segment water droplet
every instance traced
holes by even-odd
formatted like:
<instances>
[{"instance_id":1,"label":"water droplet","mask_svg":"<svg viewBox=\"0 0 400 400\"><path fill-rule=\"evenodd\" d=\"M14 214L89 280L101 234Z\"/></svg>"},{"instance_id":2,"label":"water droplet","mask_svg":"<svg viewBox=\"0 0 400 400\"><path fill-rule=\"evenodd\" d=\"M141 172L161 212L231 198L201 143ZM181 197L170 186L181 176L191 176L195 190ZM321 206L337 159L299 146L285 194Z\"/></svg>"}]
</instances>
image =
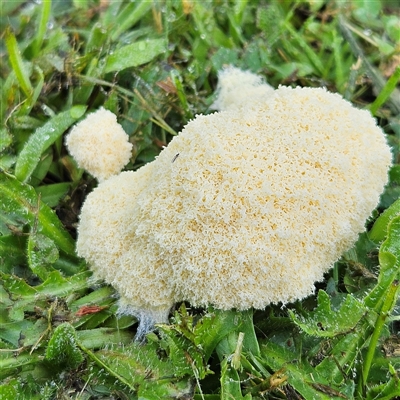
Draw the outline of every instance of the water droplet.
<instances>
[{"instance_id":1,"label":"water droplet","mask_svg":"<svg viewBox=\"0 0 400 400\"><path fill-rule=\"evenodd\" d=\"M167 20L168 22L172 22L176 20L176 14L172 12L169 15L168 13Z\"/></svg>"}]
</instances>

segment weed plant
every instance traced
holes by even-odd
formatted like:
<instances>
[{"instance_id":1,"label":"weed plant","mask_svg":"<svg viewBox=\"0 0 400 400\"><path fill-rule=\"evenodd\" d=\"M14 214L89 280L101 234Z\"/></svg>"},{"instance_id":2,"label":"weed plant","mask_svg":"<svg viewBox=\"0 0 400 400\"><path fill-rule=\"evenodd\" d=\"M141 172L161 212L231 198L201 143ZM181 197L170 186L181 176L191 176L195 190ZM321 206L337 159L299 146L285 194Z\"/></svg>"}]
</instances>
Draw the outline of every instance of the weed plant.
<instances>
[{"instance_id":1,"label":"weed plant","mask_svg":"<svg viewBox=\"0 0 400 400\"><path fill-rule=\"evenodd\" d=\"M208 1L180 0L45 0L37 1L1 1L0 98L0 399L237 399L400 399L399 273L400 269L400 163L399 150L400 126L400 11L396 1L303 1L228 0ZM386 133L393 150L394 164L390 171L390 181L377 208L355 246L339 260L323 282L317 285L316 295L285 307L271 306L262 311L224 312L212 309L191 309L189 304L178 304L170 317L170 324L160 326L142 343L133 342L137 321L133 317L116 315L116 296L112 288L92 281L86 264L75 256L76 218L87 193L95 187L96 181L77 167L64 148L63 136L82 116L102 106L116 113L135 148L129 169L137 169L153 159L195 114L210 112L219 69L229 64L263 75L271 85L327 87L361 108L369 109Z\"/></svg>"}]
</instances>

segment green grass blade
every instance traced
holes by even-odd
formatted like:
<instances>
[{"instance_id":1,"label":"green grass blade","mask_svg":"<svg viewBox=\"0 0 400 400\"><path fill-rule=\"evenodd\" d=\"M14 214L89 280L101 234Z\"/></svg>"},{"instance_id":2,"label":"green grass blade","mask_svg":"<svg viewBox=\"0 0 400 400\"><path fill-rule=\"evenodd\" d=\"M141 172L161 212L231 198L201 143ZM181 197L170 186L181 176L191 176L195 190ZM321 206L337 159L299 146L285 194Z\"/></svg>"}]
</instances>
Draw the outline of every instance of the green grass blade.
<instances>
[{"instance_id":1,"label":"green grass blade","mask_svg":"<svg viewBox=\"0 0 400 400\"><path fill-rule=\"evenodd\" d=\"M313 65L317 73L323 75L325 69L319 57L303 37L303 35L299 34L293 27L288 20L285 25L285 29L289 32L292 37L293 42L297 43L299 47L304 53L308 59L311 65Z\"/></svg>"},{"instance_id":2,"label":"green grass blade","mask_svg":"<svg viewBox=\"0 0 400 400\"><path fill-rule=\"evenodd\" d=\"M352 33L352 27L346 20L343 15L339 15L338 21L339 23L339 27L345 40L348 42L353 52L356 57L361 59L366 69L370 75L375 89L379 94L385 88L385 80L380 72L377 68L373 66L364 53L361 47ZM396 113L400 113L400 105L398 101L400 94L399 90L395 87L390 93L387 99L389 107Z\"/></svg>"},{"instance_id":3,"label":"green grass blade","mask_svg":"<svg viewBox=\"0 0 400 400\"><path fill-rule=\"evenodd\" d=\"M185 116L186 120L190 120L194 117L192 112L190 109L189 103L186 96L182 82L182 80L180 76L174 71L170 75L174 84L176 88L178 97L180 101L182 107L185 113Z\"/></svg>"},{"instance_id":4,"label":"green grass blade","mask_svg":"<svg viewBox=\"0 0 400 400\"><path fill-rule=\"evenodd\" d=\"M26 0L15 0L11 1L3 1L0 8L0 17L2 18L6 17L11 14L25 3L26 3Z\"/></svg>"},{"instance_id":5,"label":"green grass blade","mask_svg":"<svg viewBox=\"0 0 400 400\"><path fill-rule=\"evenodd\" d=\"M47 24L49 20L51 10L52 0L43 0L41 6L42 6L41 11L39 23L36 35L34 40L32 44L32 55L35 57L39 52L42 46L47 29Z\"/></svg>"},{"instance_id":6,"label":"green grass blade","mask_svg":"<svg viewBox=\"0 0 400 400\"><path fill-rule=\"evenodd\" d=\"M166 51L167 47L166 41L163 39L151 39L136 42L120 48L108 56L106 62L105 73L116 71L120 71L126 68L135 67L149 62L162 53Z\"/></svg>"},{"instance_id":7,"label":"green grass blade","mask_svg":"<svg viewBox=\"0 0 400 400\"><path fill-rule=\"evenodd\" d=\"M20 85L22 90L28 98L32 96L33 88L31 83L27 72L23 62L16 38L10 27L7 27L5 34L5 42L9 57L10 62L13 69Z\"/></svg>"},{"instance_id":8,"label":"green grass blade","mask_svg":"<svg viewBox=\"0 0 400 400\"><path fill-rule=\"evenodd\" d=\"M18 157L15 171L15 175L20 181L25 182L29 179L32 173L38 164L39 163L41 154L51 145L76 121L84 114L86 107L84 106L74 106L72 109L62 112L51 119L41 127L36 130L30 137Z\"/></svg>"},{"instance_id":9,"label":"green grass blade","mask_svg":"<svg viewBox=\"0 0 400 400\"><path fill-rule=\"evenodd\" d=\"M115 21L115 25L111 37L111 41L116 41L122 33L129 29L135 24L149 11L152 6L152 1L143 0L138 3L137 1L129 3L119 14Z\"/></svg>"},{"instance_id":10,"label":"green grass blade","mask_svg":"<svg viewBox=\"0 0 400 400\"><path fill-rule=\"evenodd\" d=\"M378 316L375 324L373 333L369 343L368 350L363 364L362 377L362 388L366 387L370 369L372 365L378 342L387 319L389 314L392 309L397 297L397 293L399 288L399 281L393 281L390 286L388 290L381 310Z\"/></svg>"},{"instance_id":11,"label":"green grass blade","mask_svg":"<svg viewBox=\"0 0 400 400\"><path fill-rule=\"evenodd\" d=\"M395 91L397 86L400 81L400 67L398 66L392 76L388 80L384 87L375 100L370 106L369 108L372 114L375 115L379 108L390 98L391 94ZM398 99L399 103L400 103L400 96ZM399 106L399 113L400 111L400 105Z\"/></svg>"}]
</instances>

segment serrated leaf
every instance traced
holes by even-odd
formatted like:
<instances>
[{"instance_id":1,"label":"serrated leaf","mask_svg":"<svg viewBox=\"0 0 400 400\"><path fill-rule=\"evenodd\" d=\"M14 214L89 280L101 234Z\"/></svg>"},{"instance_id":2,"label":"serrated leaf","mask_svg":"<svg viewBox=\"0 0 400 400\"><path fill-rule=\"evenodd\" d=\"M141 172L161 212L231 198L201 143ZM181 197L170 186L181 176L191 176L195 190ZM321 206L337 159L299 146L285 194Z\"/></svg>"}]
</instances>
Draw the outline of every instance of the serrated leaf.
<instances>
[{"instance_id":1,"label":"serrated leaf","mask_svg":"<svg viewBox=\"0 0 400 400\"><path fill-rule=\"evenodd\" d=\"M328 294L321 289L318 293L318 305L315 310L307 314L307 316L303 317L296 314L291 310L289 310L290 316L295 324L299 326L303 331L310 335L320 337L331 337L348 332L356 326L365 312L365 309L362 303L351 295L347 295L345 299L337 310L331 307L331 302Z\"/></svg>"},{"instance_id":2,"label":"serrated leaf","mask_svg":"<svg viewBox=\"0 0 400 400\"><path fill-rule=\"evenodd\" d=\"M165 39L151 39L140 41L119 48L107 57L106 62L105 73L116 71L120 71L127 68L134 67L150 62L153 59L158 55L166 51L167 48Z\"/></svg>"},{"instance_id":3,"label":"serrated leaf","mask_svg":"<svg viewBox=\"0 0 400 400\"><path fill-rule=\"evenodd\" d=\"M38 164L42 153L51 145L76 121L83 115L86 109L86 106L73 106L70 110L60 113L52 118L41 127L37 129L30 137L23 148L18 157L15 169L15 175L17 179L23 182L27 181Z\"/></svg>"},{"instance_id":4,"label":"serrated leaf","mask_svg":"<svg viewBox=\"0 0 400 400\"><path fill-rule=\"evenodd\" d=\"M397 396L400 396L400 380L397 374L393 374L388 381L382 384L375 386L371 387L367 392L366 396L366 400L391 400L397 398Z\"/></svg>"},{"instance_id":5,"label":"serrated leaf","mask_svg":"<svg viewBox=\"0 0 400 400\"><path fill-rule=\"evenodd\" d=\"M159 349L158 342L149 342L145 344L133 343L129 346L125 346L123 353L117 349L111 350L100 350L95 354L104 365L108 371L112 371L113 376L129 386L137 388L138 397L142 399L167 399L184 398L192 393L193 389L192 379L189 376L185 377L180 376L176 367L173 363L170 358L161 358L158 354Z\"/></svg>"},{"instance_id":6,"label":"serrated leaf","mask_svg":"<svg viewBox=\"0 0 400 400\"><path fill-rule=\"evenodd\" d=\"M78 367L83 362L84 358L78 346L75 329L68 323L63 323L56 328L48 344L45 357L50 361L57 365L61 365L65 364L72 369Z\"/></svg>"},{"instance_id":7,"label":"serrated leaf","mask_svg":"<svg viewBox=\"0 0 400 400\"><path fill-rule=\"evenodd\" d=\"M262 360L271 369L277 371L283 369L284 373L287 377L287 382L306 399L321 400L327 400L349 398L348 393L354 391L350 381L347 385L341 385L340 388L328 381L326 377L317 372L305 359L298 359L295 354L280 345L271 341L261 348ZM329 394L325 393L330 390Z\"/></svg>"},{"instance_id":8,"label":"serrated leaf","mask_svg":"<svg viewBox=\"0 0 400 400\"><path fill-rule=\"evenodd\" d=\"M375 310L376 312L380 312L380 309L386 294L393 281L399 277L400 269L400 216L393 218L389 224L387 230L387 239L382 244L379 251L380 273L379 271L378 282L375 287L364 300L365 305L370 308Z\"/></svg>"}]
</instances>

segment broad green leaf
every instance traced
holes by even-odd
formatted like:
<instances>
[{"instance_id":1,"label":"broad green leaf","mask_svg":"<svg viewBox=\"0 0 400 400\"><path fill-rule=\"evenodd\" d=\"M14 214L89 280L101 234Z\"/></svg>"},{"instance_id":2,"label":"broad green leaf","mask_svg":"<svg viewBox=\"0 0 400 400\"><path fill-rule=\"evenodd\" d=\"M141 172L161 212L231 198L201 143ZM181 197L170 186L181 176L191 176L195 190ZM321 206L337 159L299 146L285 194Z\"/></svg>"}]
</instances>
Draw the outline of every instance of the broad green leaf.
<instances>
[{"instance_id":1,"label":"broad green leaf","mask_svg":"<svg viewBox=\"0 0 400 400\"><path fill-rule=\"evenodd\" d=\"M12 2L10 1L6 1L2 4L1 15L3 17L5 17L11 14L18 8L22 6L25 2L25 0L13 0Z\"/></svg>"},{"instance_id":2,"label":"broad green leaf","mask_svg":"<svg viewBox=\"0 0 400 400\"><path fill-rule=\"evenodd\" d=\"M323 376L338 384L343 384L347 375L351 375L354 368L354 364L358 356L359 356L361 347L365 344L366 338L371 334L371 329L365 324L355 331L347 334L332 343L332 347L328 354L327 353L321 363L317 365L315 369Z\"/></svg>"},{"instance_id":3,"label":"broad green leaf","mask_svg":"<svg viewBox=\"0 0 400 400\"><path fill-rule=\"evenodd\" d=\"M359 0L354 3L354 9L353 14L360 22L369 24L369 22L375 20L380 12L382 7L381 2L377 1L363 0Z\"/></svg>"},{"instance_id":4,"label":"broad green leaf","mask_svg":"<svg viewBox=\"0 0 400 400\"><path fill-rule=\"evenodd\" d=\"M76 300L69 304L70 309L75 312L82 306L93 305L107 305L114 301L113 298L115 294L115 290L110 286L104 286Z\"/></svg>"},{"instance_id":5,"label":"broad green leaf","mask_svg":"<svg viewBox=\"0 0 400 400\"><path fill-rule=\"evenodd\" d=\"M104 27L101 23L97 22L98 23L93 24L92 28L91 28L89 36L85 44L85 50L86 54L87 54L95 50L97 50L101 48L109 37L109 32ZM94 60L96 65L98 61L96 57L92 59Z\"/></svg>"},{"instance_id":6,"label":"broad green leaf","mask_svg":"<svg viewBox=\"0 0 400 400\"><path fill-rule=\"evenodd\" d=\"M20 348L20 342L21 334L33 326L32 322L25 320L19 320L21 321L16 321L4 323L0 324L0 338L5 341L11 344L16 348Z\"/></svg>"},{"instance_id":7,"label":"broad green leaf","mask_svg":"<svg viewBox=\"0 0 400 400\"><path fill-rule=\"evenodd\" d=\"M59 204L60 199L64 197L72 185L68 182L61 182L63 183L58 183L40 186L35 188L36 192L40 195L41 202L42 201L50 207L55 207Z\"/></svg>"},{"instance_id":8,"label":"broad green leaf","mask_svg":"<svg viewBox=\"0 0 400 400\"><path fill-rule=\"evenodd\" d=\"M84 358L78 346L77 342L76 331L69 323L63 323L56 328L47 346L45 358L57 365L66 365L72 369L78 367L83 362Z\"/></svg>"},{"instance_id":9,"label":"broad green leaf","mask_svg":"<svg viewBox=\"0 0 400 400\"><path fill-rule=\"evenodd\" d=\"M14 353L6 353L0 354L0 378L4 378L8 376L17 373L18 369L36 364L44 357L36 354L30 354L27 352L18 355L18 357L15 357ZM6 400L14 400L14 398L9 398L11 399L6 398Z\"/></svg>"},{"instance_id":10,"label":"broad green leaf","mask_svg":"<svg viewBox=\"0 0 400 400\"><path fill-rule=\"evenodd\" d=\"M307 313L306 317L300 316L296 314L291 310L288 310L293 321L307 334L319 337L331 337L348 332L356 326L365 312L365 309L362 303L349 294L342 303L338 309L332 308L329 296L325 291L321 290L318 293L318 305L314 311Z\"/></svg>"},{"instance_id":11,"label":"broad green leaf","mask_svg":"<svg viewBox=\"0 0 400 400\"><path fill-rule=\"evenodd\" d=\"M149 62L154 59L158 55L164 53L167 49L167 42L163 39L150 39L136 42L119 48L107 57L106 62L105 73L116 71L120 71L126 68L135 67Z\"/></svg>"},{"instance_id":12,"label":"broad green leaf","mask_svg":"<svg viewBox=\"0 0 400 400\"><path fill-rule=\"evenodd\" d=\"M11 145L12 141L12 136L6 128L2 128L1 130L0 128L0 152L4 151L5 149Z\"/></svg>"},{"instance_id":13,"label":"broad green leaf","mask_svg":"<svg viewBox=\"0 0 400 400\"><path fill-rule=\"evenodd\" d=\"M14 301L16 300L23 299L29 302L34 298L37 292L35 288L31 287L25 280L14 275L10 275L1 273L0 277L2 278L2 285L7 292L10 299ZM28 298L31 297L31 299Z\"/></svg>"},{"instance_id":14,"label":"broad green leaf","mask_svg":"<svg viewBox=\"0 0 400 400\"><path fill-rule=\"evenodd\" d=\"M134 339L133 333L126 330L122 330L110 328L95 328L97 329L81 330L76 331L77 338L84 347L88 349L95 349L104 348L110 345L110 343L115 343L127 345L131 344Z\"/></svg>"},{"instance_id":15,"label":"broad green leaf","mask_svg":"<svg viewBox=\"0 0 400 400\"><path fill-rule=\"evenodd\" d=\"M230 362L225 358L221 364L221 376L220 380L221 386L221 400L233 400L231 399L239 400L243 400L244 398L242 395L241 386L241 382L237 370L233 368Z\"/></svg>"},{"instance_id":16,"label":"broad green leaf","mask_svg":"<svg viewBox=\"0 0 400 400\"><path fill-rule=\"evenodd\" d=\"M4 400L15 399L17 398L17 393L15 389L12 385L6 384L4 385L0 385L0 400Z\"/></svg>"},{"instance_id":17,"label":"broad green leaf","mask_svg":"<svg viewBox=\"0 0 400 400\"><path fill-rule=\"evenodd\" d=\"M201 346L206 360L208 360L214 350L220 341L230 333L234 331L242 331L242 324L241 313L234 311L211 310L198 321L194 329L194 342L197 346ZM228 351L227 356L234 351Z\"/></svg>"},{"instance_id":18,"label":"broad green leaf","mask_svg":"<svg viewBox=\"0 0 400 400\"><path fill-rule=\"evenodd\" d=\"M395 217L400 215L400 199L396 200L391 206L384 211L375 222L372 228L369 233L369 238L375 242L378 243L382 241L386 238L388 225Z\"/></svg>"},{"instance_id":19,"label":"broad green leaf","mask_svg":"<svg viewBox=\"0 0 400 400\"><path fill-rule=\"evenodd\" d=\"M40 306L43 308L48 308L48 299L51 298L61 297L78 293L82 290L88 288L88 277L91 275L89 271L78 273L71 277L65 278L61 275L59 271L54 271L49 274L47 279L41 284L36 286L30 286L25 280L14 275L5 274L0 272L0 276L2 284L10 299L13 300L13 304L8 310L11 319L16 321L24 319L24 311L34 312L36 307Z\"/></svg>"},{"instance_id":20,"label":"broad green leaf","mask_svg":"<svg viewBox=\"0 0 400 400\"><path fill-rule=\"evenodd\" d=\"M115 302L115 290L108 286L104 286L77 300L71 303L68 307L75 313L89 307L95 306L96 307L105 307L104 309L99 311L85 314L76 319L73 324L75 328L79 327L87 329L91 328L95 328L101 324L103 326L105 321L109 322L107 326L118 328L119 326L117 316L115 316L115 306L111 307ZM132 322L129 326L135 323L136 319L132 317L125 316L122 318L126 318L132 321ZM112 320L109 323L110 316Z\"/></svg>"},{"instance_id":21,"label":"broad green leaf","mask_svg":"<svg viewBox=\"0 0 400 400\"><path fill-rule=\"evenodd\" d=\"M193 392L194 381L193 378L188 377L185 379L180 379L180 380L168 378L166 379L161 379L155 382L151 380L146 380L140 387L139 385L138 395L141 400L149 400L158 399L173 400L181 398L190 398Z\"/></svg>"},{"instance_id":22,"label":"broad green leaf","mask_svg":"<svg viewBox=\"0 0 400 400\"><path fill-rule=\"evenodd\" d=\"M68 255L75 256L75 244L72 238L64 228L53 210L50 209L47 205L40 201L34 189L30 186L21 182L14 177L0 170L0 196L2 200L0 204L0 230L7 234L7 230L12 233L14 228L22 229L25 224L29 224L32 230L35 225L37 228L37 232L42 234L53 240L57 247ZM10 224L14 227L12 230Z\"/></svg>"},{"instance_id":23,"label":"broad green leaf","mask_svg":"<svg viewBox=\"0 0 400 400\"><path fill-rule=\"evenodd\" d=\"M47 339L47 334L49 331L49 323L45 317L37 319L35 323L31 323L31 325L25 328L20 332L21 336L18 342L20 346L31 347L31 352L34 350L32 346L36 348L42 344L44 339Z\"/></svg>"},{"instance_id":24,"label":"broad green leaf","mask_svg":"<svg viewBox=\"0 0 400 400\"><path fill-rule=\"evenodd\" d=\"M147 343L142 350L135 347L132 350L132 345L125 348L123 353L117 350L103 349L96 352L96 357L108 367L106 368L114 371L115 375L122 377L122 381L126 380L130 382L132 386L140 384L144 381L147 367L152 371L153 380L158 378L158 372L159 368L164 366L164 362L158 360L155 353L155 348L151 352ZM146 355L147 361L144 365L138 359L138 357L141 353Z\"/></svg>"},{"instance_id":25,"label":"broad green leaf","mask_svg":"<svg viewBox=\"0 0 400 400\"><path fill-rule=\"evenodd\" d=\"M32 288L36 291L36 296L54 296L61 297L76 293L83 289L86 289L88 286L88 279L91 275L91 271L84 271L79 273L65 279L59 271L54 271L49 274L47 279L41 284Z\"/></svg>"},{"instance_id":26,"label":"broad green leaf","mask_svg":"<svg viewBox=\"0 0 400 400\"><path fill-rule=\"evenodd\" d=\"M36 130L30 137L18 157L15 169L15 177L21 181L26 182L29 178L39 162L41 154L50 146L76 121L84 114L86 107L84 106L73 106L70 110L62 112L52 118L41 127Z\"/></svg>"},{"instance_id":27,"label":"broad green leaf","mask_svg":"<svg viewBox=\"0 0 400 400\"><path fill-rule=\"evenodd\" d=\"M26 236L9 235L0 236L0 270L6 273L10 273L19 265L24 265L26 257L25 251L26 247Z\"/></svg>"},{"instance_id":28,"label":"broad green leaf","mask_svg":"<svg viewBox=\"0 0 400 400\"><path fill-rule=\"evenodd\" d=\"M400 17L397 15L390 15L388 16L384 16L382 19L389 37L393 40L391 41L397 42L399 37L400 37Z\"/></svg>"},{"instance_id":29,"label":"broad green leaf","mask_svg":"<svg viewBox=\"0 0 400 400\"><path fill-rule=\"evenodd\" d=\"M28 264L34 274L35 274L43 281L47 279L49 275L53 270L52 265L57 261L59 257L59 253L57 248L55 244L51 239L46 236L39 234L32 233L28 238L27 253Z\"/></svg>"},{"instance_id":30,"label":"broad green leaf","mask_svg":"<svg viewBox=\"0 0 400 400\"><path fill-rule=\"evenodd\" d=\"M38 163L31 175L29 184L34 187L38 186L41 183L48 173L51 166L53 162L53 152L49 149L42 154Z\"/></svg>"}]
</instances>

